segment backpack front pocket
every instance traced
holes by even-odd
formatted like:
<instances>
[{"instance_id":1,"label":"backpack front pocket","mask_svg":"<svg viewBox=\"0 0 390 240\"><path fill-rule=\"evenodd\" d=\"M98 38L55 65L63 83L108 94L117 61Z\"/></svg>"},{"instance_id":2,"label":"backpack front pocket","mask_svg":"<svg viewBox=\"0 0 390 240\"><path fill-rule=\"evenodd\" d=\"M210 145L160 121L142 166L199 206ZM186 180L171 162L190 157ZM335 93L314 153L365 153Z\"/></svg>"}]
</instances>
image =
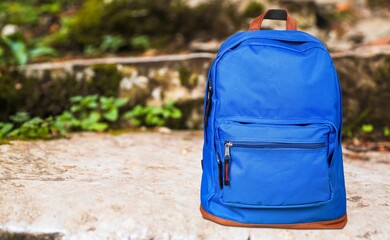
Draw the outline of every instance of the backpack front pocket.
<instances>
[{"instance_id":1,"label":"backpack front pocket","mask_svg":"<svg viewBox=\"0 0 390 240\"><path fill-rule=\"evenodd\" d=\"M329 176L329 163L330 147L329 140L332 130L331 126L321 124L301 126L297 125L266 125L244 124L221 124L219 130L219 148L220 156L223 161L223 189L221 195L221 200L224 204L238 207L261 208L284 208L316 206L331 201L332 191Z\"/></svg>"}]
</instances>

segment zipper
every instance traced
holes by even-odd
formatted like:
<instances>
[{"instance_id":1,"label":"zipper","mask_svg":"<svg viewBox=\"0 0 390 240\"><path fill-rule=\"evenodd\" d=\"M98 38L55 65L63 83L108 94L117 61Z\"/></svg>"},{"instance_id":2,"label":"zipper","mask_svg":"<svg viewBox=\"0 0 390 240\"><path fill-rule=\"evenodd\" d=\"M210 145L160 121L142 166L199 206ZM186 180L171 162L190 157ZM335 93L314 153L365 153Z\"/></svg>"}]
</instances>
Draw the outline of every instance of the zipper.
<instances>
[{"instance_id":1,"label":"zipper","mask_svg":"<svg viewBox=\"0 0 390 240\"><path fill-rule=\"evenodd\" d=\"M230 185L229 170L231 162L231 154L230 152L232 147L247 148L258 148L262 149L281 148L305 149L315 149L322 148L326 146L325 142L311 143L291 143L269 142L248 142L240 141L234 142L230 141L226 141L224 145L224 171L225 169L224 183L225 187Z\"/></svg>"},{"instance_id":2,"label":"zipper","mask_svg":"<svg viewBox=\"0 0 390 240\"><path fill-rule=\"evenodd\" d=\"M234 142L234 147L255 148L296 148L313 149L325 147L325 142L315 143L288 143L268 142L258 142L254 143L250 142ZM229 142L230 147L233 147L233 143Z\"/></svg>"},{"instance_id":3,"label":"zipper","mask_svg":"<svg viewBox=\"0 0 390 240\"><path fill-rule=\"evenodd\" d=\"M208 80L208 84L206 100L206 106L204 116L204 125L206 129L208 125L208 118L210 113L211 105L212 89L212 87L211 80Z\"/></svg>"}]
</instances>

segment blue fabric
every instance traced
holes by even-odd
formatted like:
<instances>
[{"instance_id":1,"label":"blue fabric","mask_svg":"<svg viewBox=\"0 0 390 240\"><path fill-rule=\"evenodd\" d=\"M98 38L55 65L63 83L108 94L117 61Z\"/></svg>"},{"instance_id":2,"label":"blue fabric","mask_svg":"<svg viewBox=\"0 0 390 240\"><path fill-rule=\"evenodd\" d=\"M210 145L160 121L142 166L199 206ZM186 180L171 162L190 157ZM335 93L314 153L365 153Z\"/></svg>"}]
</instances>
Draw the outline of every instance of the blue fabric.
<instances>
[{"instance_id":1,"label":"blue fabric","mask_svg":"<svg viewBox=\"0 0 390 240\"><path fill-rule=\"evenodd\" d=\"M223 43L210 69L208 85L212 87L210 102L205 98L204 108L209 104L209 112L205 112L205 138L203 152L203 170L201 188L201 204L205 211L218 217L242 223L265 224L281 224L314 222L337 219L346 214L346 202L341 145L341 125L342 121L341 94L339 81L330 56L326 48L318 39L304 32L287 30L261 30L236 33ZM228 185L220 186L218 158L222 166L221 175L229 180ZM209 92L206 87L206 97Z\"/></svg>"}]
</instances>

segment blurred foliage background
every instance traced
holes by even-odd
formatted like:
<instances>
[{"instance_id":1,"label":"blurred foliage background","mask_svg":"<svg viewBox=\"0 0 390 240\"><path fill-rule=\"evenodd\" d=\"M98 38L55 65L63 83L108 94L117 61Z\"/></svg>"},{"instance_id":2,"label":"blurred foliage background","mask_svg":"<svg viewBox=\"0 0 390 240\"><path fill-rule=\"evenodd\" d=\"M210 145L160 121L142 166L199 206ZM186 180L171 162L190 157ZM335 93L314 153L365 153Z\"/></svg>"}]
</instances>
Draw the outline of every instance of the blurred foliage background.
<instances>
[{"instance_id":1,"label":"blurred foliage background","mask_svg":"<svg viewBox=\"0 0 390 240\"><path fill-rule=\"evenodd\" d=\"M158 0L2 0L0 6L0 137L24 135L19 130L25 122L35 119L29 128L34 129L38 126L46 126L43 136L54 136L72 130L102 130L132 126L155 126L166 125L177 128L200 128L204 79L210 59L194 62L171 63L162 61L158 65L94 64L75 66L69 70L65 64L67 60L96 58L185 54L196 52L216 52L222 41L235 32L246 30L251 19L269 8L287 8L297 21L299 29L319 37L335 55L335 63L343 85L345 117L344 136L374 139L388 138L390 134L390 82L390 58L389 54L390 34L390 4L389 0L280 0L276 1L268 0ZM80 102L85 97L96 102L82 114L70 110L75 107L75 95ZM35 69L31 64L41 62L57 64L62 71L51 67ZM283 29L284 23L266 21L266 28ZM110 97L115 110L108 110L102 104ZM97 128L87 129L81 122L86 119ZM21 112L27 116L24 121L15 121Z\"/></svg>"}]
</instances>

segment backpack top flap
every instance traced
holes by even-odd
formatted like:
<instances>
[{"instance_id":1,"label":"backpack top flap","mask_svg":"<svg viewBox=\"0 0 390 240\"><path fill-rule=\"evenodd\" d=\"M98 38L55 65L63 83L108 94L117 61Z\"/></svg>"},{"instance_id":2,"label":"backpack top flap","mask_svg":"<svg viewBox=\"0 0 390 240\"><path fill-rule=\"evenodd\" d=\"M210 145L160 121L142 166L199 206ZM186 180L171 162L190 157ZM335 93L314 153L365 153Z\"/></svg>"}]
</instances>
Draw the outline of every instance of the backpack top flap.
<instances>
[{"instance_id":1,"label":"backpack top flap","mask_svg":"<svg viewBox=\"0 0 390 240\"><path fill-rule=\"evenodd\" d=\"M288 120L295 120L304 123L323 121L329 122L339 129L341 125L340 88L338 79L330 56L325 46L316 38L306 33L295 30L254 30L235 34L223 43L210 70L210 77L214 96L218 99L215 109L215 115L218 123L227 120L245 121L251 119L279 121Z\"/></svg>"}]
</instances>

